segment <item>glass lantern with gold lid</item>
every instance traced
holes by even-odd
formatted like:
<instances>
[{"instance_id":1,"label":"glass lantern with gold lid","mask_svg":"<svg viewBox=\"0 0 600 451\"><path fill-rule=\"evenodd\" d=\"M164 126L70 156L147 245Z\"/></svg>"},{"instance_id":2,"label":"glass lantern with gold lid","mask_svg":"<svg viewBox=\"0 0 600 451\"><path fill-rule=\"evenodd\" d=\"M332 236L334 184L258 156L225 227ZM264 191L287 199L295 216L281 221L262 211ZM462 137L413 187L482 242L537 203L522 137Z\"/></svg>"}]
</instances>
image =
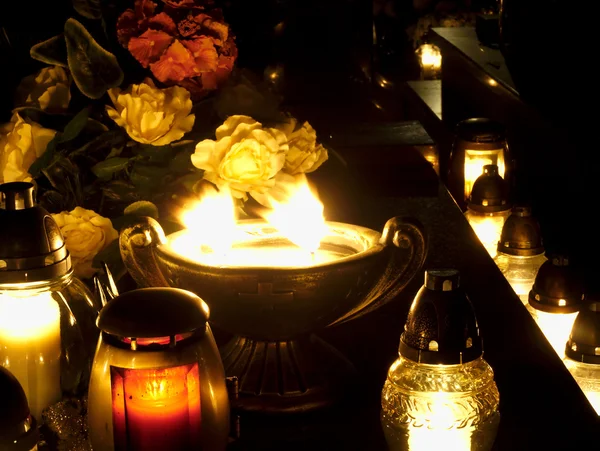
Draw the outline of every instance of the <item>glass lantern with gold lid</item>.
<instances>
[{"instance_id":1,"label":"glass lantern with gold lid","mask_svg":"<svg viewBox=\"0 0 600 451\"><path fill-rule=\"evenodd\" d=\"M17 378L24 390L33 416L40 422L43 409L59 401L65 395L78 395L84 393L87 387L94 349L98 334L95 323L99 307L91 293L84 283L74 277L70 256L59 228L47 211L34 203L34 185L26 182L13 182L0 185L0 285L0 364L9 370Z\"/></svg>"},{"instance_id":2,"label":"glass lantern with gold lid","mask_svg":"<svg viewBox=\"0 0 600 451\"><path fill-rule=\"evenodd\" d=\"M600 414L600 302L594 302L582 308L575 320L565 348L565 356L564 363L599 416Z\"/></svg>"},{"instance_id":3,"label":"glass lantern with gold lid","mask_svg":"<svg viewBox=\"0 0 600 451\"><path fill-rule=\"evenodd\" d=\"M542 264L547 261L539 224L532 214L531 207L524 205L516 205L502 228L500 239L497 246L497 254L494 261L522 302L527 305L529 295L539 269Z\"/></svg>"},{"instance_id":4,"label":"glass lantern with gold lid","mask_svg":"<svg viewBox=\"0 0 600 451\"><path fill-rule=\"evenodd\" d=\"M37 428L37 422L35 418L31 416L30 411L25 393L18 380L9 371L0 366L0 450L5 451L36 451L39 438L39 432Z\"/></svg>"},{"instance_id":5,"label":"glass lantern with gold lid","mask_svg":"<svg viewBox=\"0 0 600 451\"><path fill-rule=\"evenodd\" d=\"M381 424L390 450L427 451L441 449L461 451L481 451L491 449L495 438L499 421L499 394L492 369L483 358L483 345L474 311L470 301L459 285L459 272L454 269L436 269L426 271L424 285L417 294L411 306L405 327L400 339L399 357L390 368L382 392Z\"/></svg>"},{"instance_id":6,"label":"glass lantern with gold lid","mask_svg":"<svg viewBox=\"0 0 600 451\"><path fill-rule=\"evenodd\" d=\"M476 179L480 176L485 165L494 164L498 167L498 174L511 186L512 168L512 162L506 137L506 130L503 124L487 118L469 118L458 123L455 130L455 135L450 155L448 175L448 188L461 208L465 207Z\"/></svg>"},{"instance_id":7,"label":"glass lantern with gold lid","mask_svg":"<svg viewBox=\"0 0 600 451\"><path fill-rule=\"evenodd\" d=\"M567 255L555 253L540 267L529 295L526 307L547 339L561 359L564 358L565 345L567 341L575 319L579 311L586 303L583 278L577 269L571 265Z\"/></svg>"},{"instance_id":8,"label":"glass lantern with gold lid","mask_svg":"<svg viewBox=\"0 0 600 451\"><path fill-rule=\"evenodd\" d=\"M88 394L88 425L90 440L94 451L132 451L161 450L178 451L200 449L219 451L226 448L229 431L229 401L223 365L208 322L209 307L197 296L191 292L175 288L142 288L126 292L109 301L99 314L98 326L101 331L92 371Z\"/></svg>"},{"instance_id":9,"label":"glass lantern with gold lid","mask_svg":"<svg viewBox=\"0 0 600 451\"><path fill-rule=\"evenodd\" d=\"M495 165L486 165L483 169L483 173L476 180L471 193L465 216L478 238L484 246L492 258L496 256L498 244L503 226L511 211L511 206L508 197L508 187L506 183L498 173L498 167Z\"/></svg>"}]
</instances>

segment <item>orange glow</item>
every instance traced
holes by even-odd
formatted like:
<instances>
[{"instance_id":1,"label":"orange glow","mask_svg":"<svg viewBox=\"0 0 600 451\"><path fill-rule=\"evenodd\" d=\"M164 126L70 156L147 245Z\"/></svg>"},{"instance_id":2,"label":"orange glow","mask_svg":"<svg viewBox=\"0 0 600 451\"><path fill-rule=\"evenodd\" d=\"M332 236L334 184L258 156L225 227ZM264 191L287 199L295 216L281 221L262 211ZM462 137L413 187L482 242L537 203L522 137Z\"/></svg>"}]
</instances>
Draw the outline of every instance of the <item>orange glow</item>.
<instances>
[{"instance_id":1,"label":"orange glow","mask_svg":"<svg viewBox=\"0 0 600 451\"><path fill-rule=\"evenodd\" d=\"M306 177L300 177L277 192L277 197L269 196L268 201L272 208L262 210L258 212L274 230L273 236L289 240L289 245L284 244L265 246L246 246L256 236L250 236L235 219L233 200L226 191L209 192L196 204L181 216L188 233L180 234L170 241L170 246L179 254L194 261L217 266L272 266L283 267L308 266L329 261L337 258L335 253L319 249L321 241L330 232L323 214L324 206L309 186Z\"/></svg>"},{"instance_id":2,"label":"orange glow","mask_svg":"<svg viewBox=\"0 0 600 451\"><path fill-rule=\"evenodd\" d=\"M141 451L151 449L199 449L201 418L200 406L199 375L197 363L183 366L161 369L133 369L111 368L111 377L113 401L113 419L115 443L115 450Z\"/></svg>"}]
</instances>

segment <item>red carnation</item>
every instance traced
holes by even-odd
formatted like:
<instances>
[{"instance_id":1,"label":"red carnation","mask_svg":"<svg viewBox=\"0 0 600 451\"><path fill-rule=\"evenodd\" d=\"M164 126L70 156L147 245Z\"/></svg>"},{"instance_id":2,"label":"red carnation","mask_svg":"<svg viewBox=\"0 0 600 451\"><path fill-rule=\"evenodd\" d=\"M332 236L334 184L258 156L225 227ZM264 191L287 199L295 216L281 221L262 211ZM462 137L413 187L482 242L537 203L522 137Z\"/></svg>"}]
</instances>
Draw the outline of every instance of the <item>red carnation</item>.
<instances>
[{"instance_id":1,"label":"red carnation","mask_svg":"<svg viewBox=\"0 0 600 451\"><path fill-rule=\"evenodd\" d=\"M229 77L237 57L237 48L228 24L224 21L222 11L214 6L214 2L210 0L164 0L160 3L149 0L136 0L133 7L123 12L117 22L117 34L119 41L135 58L145 68L149 68L156 79L167 85L180 85L189 90L193 100L198 100L221 86Z\"/></svg>"}]
</instances>

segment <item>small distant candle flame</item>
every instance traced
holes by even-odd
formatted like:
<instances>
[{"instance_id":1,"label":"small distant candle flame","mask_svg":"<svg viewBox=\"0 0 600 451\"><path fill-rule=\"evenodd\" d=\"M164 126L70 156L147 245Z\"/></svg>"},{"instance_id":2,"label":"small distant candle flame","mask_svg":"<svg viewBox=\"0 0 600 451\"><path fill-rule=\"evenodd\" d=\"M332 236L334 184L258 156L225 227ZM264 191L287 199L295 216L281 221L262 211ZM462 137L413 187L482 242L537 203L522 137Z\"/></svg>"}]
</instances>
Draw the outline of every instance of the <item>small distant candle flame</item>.
<instances>
[{"instance_id":1,"label":"small distant candle flame","mask_svg":"<svg viewBox=\"0 0 600 451\"><path fill-rule=\"evenodd\" d=\"M436 68L441 68L442 56L439 48L431 44L422 44L417 51L420 56L422 65L425 66L430 66Z\"/></svg>"}]
</instances>

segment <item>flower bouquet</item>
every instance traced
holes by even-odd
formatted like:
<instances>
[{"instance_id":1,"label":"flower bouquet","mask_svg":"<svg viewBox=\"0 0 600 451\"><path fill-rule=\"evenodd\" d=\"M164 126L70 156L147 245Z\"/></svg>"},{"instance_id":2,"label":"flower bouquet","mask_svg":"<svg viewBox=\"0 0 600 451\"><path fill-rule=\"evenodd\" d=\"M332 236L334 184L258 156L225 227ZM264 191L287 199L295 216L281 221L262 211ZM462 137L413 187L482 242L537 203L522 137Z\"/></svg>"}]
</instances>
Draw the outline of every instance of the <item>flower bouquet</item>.
<instances>
[{"instance_id":1,"label":"flower bouquet","mask_svg":"<svg viewBox=\"0 0 600 451\"><path fill-rule=\"evenodd\" d=\"M238 53L234 34L217 3L211 0L141 0L118 2L95 0L73 0L72 16L66 20L61 33L35 45L30 50L31 57L40 63L40 70L25 77L16 89L10 121L0 126L0 183L29 180L36 185L38 202L53 214L65 237L78 277L89 279L105 261L117 278L125 274L118 248L118 230L133 215L149 215L158 220L167 232L182 228L178 212L185 203L198 197L208 185L231 193L240 211L253 202L268 208L272 200L286 198L288 187L319 167L329 157L309 123L298 120L281 109L281 100L262 79L235 65Z\"/></svg>"}]
</instances>

